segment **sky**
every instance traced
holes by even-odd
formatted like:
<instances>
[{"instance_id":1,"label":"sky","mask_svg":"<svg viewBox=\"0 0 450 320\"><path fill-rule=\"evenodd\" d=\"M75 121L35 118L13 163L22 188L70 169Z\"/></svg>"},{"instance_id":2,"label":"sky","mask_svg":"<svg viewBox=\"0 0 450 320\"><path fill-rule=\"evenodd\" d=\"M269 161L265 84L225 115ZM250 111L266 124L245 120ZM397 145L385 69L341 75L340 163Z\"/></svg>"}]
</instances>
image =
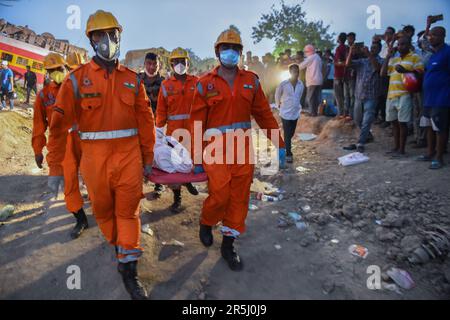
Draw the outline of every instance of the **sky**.
<instances>
[{"instance_id":1,"label":"sky","mask_svg":"<svg viewBox=\"0 0 450 320\"><path fill-rule=\"evenodd\" d=\"M89 15L99 9L112 12L124 28L121 45L121 58L124 58L127 51L161 46L169 50L179 47L190 48L201 58L214 57L213 45L218 35L231 24L236 25L241 31L245 48L244 51L250 50L255 54L261 56L274 50L274 42L266 39L255 45L251 37L252 27L256 26L262 14L269 12L272 5L279 6L280 0L106 0L0 0L0 16L13 24L27 25L37 33L50 32L57 38L69 40L72 44L91 49L89 42L84 32ZM438 24L444 26L450 35L450 0L305 0L304 7L307 14L307 20L316 20L321 19L327 24L331 24L331 31L336 33L354 31L357 35L357 40L369 43L372 35L382 33L387 26L398 28L406 24L415 25L417 31L424 30L427 15L444 14L444 21ZM67 10L70 5L77 5L80 9L81 24L79 29L69 29L66 23L69 17ZM380 29L369 29L366 24L369 17L367 10L371 4L380 7ZM284 0L288 4L299 3L299 0ZM13 4L10 7L1 6L2 3Z\"/></svg>"}]
</instances>

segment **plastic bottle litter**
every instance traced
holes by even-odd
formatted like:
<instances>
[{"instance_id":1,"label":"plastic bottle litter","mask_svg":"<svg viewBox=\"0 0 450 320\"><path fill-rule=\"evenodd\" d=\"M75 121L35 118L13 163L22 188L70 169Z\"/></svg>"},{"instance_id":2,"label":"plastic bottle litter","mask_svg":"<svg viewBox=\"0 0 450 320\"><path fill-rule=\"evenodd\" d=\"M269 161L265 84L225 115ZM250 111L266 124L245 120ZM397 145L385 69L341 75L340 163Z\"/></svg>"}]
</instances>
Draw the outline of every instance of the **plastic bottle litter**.
<instances>
[{"instance_id":1,"label":"plastic bottle litter","mask_svg":"<svg viewBox=\"0 0 450 320\"><path fill-rule=\"evenodd\" d=\"M360 245L351 245L348 249L349 253L350 253L355 256L361 257L361 258L365 259L369 253L368 249Z\"/></svg>"},{"instance_id":2,"label":"plastic bottle litter","mask_svg":"<svg viewBox=\"0 0 450 320\"><path fill-rule=\"evenodd\" d=\"M400 287L407 290L411 289L415 287L415 284L412 278L408 272L404 270L393 267L386 272L389 277Z\"/></svg>"},{"instance_id":3,"label":"plastic bottle litter","mask_svg":"<svg viewBox=\"0 0 450 320\"><path fill-rule=\"evenodd\" d=\"M15 211L15 207L11 205L7 205L1 209L0 214L0 221L4 221L10 217L14 212Z\"/></svg>"},{"instance_id":4,"label":"plastic bottle litter","mask_svg":"<svg viewBox=\"0 0 450 320\"><path fill-rule=\"evenodd\" d=\"M151 229L149 224L144 224L141 229L143 233L145 233L151 236L155 235L154 234L153 230Z\"/></svg>"}]
</instances>

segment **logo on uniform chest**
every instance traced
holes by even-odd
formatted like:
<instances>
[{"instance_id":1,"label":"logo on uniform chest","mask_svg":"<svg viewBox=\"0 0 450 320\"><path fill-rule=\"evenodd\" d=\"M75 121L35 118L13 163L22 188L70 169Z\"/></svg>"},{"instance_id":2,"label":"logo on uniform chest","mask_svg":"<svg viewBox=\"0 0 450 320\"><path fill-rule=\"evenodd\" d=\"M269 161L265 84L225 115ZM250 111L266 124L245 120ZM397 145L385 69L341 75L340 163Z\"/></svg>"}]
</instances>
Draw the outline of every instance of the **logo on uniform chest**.
<instances>
[{"instance_id":1,"label":"logo on uniform chest","mask_svg":"<svg viewBox=\"0 0 450 320\"><path fill-rule=\"evenodd\" d=\"M55 104L56 100L55 96L51 93L48 93L47 95L47 99L44 100L43 103L45 107L47 107Z\"/></svg>"}]
</instances>

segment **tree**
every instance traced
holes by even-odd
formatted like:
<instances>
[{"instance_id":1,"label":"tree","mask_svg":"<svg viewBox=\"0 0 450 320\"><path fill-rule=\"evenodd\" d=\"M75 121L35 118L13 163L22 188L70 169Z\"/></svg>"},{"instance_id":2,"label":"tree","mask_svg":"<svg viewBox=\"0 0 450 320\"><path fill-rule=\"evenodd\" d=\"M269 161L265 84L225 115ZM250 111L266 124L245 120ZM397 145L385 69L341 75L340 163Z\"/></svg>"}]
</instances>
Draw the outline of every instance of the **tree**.
<instances>
[{"instance_id":1,"label":"tree","mask_svg":"<svg viewBox=\"0 0 450 320\"><path fill-rule=\"evenodd\" d=\"M289 48L293 48L296 50L302 50L306 44L312 44L317 48L322 49L334 47L334 39L335 33L330 33L330 25L326 25L322 20L312 21L307 21L306 17L306 13L303 9L304 0L300 4L288 5L282 0L280 2L281 8L279 9L273 5L270 12L261 16L257 26L252 28L252 36L255 44L260 42L263 38L274 40L276 45L274 54L278 54Z\"/></svg>"}]
</instances>

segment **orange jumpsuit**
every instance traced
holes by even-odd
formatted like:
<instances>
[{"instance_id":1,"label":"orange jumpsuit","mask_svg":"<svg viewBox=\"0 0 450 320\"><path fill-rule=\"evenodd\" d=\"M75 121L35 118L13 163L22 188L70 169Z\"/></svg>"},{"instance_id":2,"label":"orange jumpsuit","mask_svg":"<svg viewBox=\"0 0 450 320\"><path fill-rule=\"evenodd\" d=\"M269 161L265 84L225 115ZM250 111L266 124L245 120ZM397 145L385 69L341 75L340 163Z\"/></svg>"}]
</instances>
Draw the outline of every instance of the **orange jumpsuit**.
<instances>
[{"instance_id":1,"label":"orange jumpsuit","mask_svg":"<svg viewBox=\"0 0 450 320\"><path fill-rule=\"evenodd\" d=\"M279 127L273 115L259 83L257 75L249 71L239 70L234 81L233 90L229 85L218 73L219 66L212 71L200 78L196 87L190 118L193 141L193 151L195 164L202 158L204 168L208 176L208 185L209 195L204 203L201 218L201 224L212 226L221 221L223 222L222 233L227 236L236 237L245 231L245 220L247 215L250 193L250 186L252 182L254 166L249 160L252 153L251 139L246 139L244 144L236 143L239 132L248 135L251 128L251 116L253 116L261 129L275 129L278 139L268 130L267 135L277 147L284 148L284 142L281 137ZM223 152L218 149L211 153L218 160L211 163L202 156L203 150L213 144L223 145ZM201 134L208 138L208 133L212 130L221 133L209 142L201 144L199 148L195 143L196 135ZM239 160L237 152L238 148L245 151L245 161ZM198 132L195 128L195 122L201 123L202 131ZM230 152L235 152L231 157L231 163L227 160ZM233 139L234 144L227 143L228 139Z\"/></svg>"},{"instance_id":2,"label":"orange jumpsuit","mask_svg":"<svg viewBox=\"0 0 450 320\"><path fill-rule=\"evenodd\" d=\"M43 147L46 145L46 138L45 133L49 125L49 123L60 87L61 86L52 81L41 90L36 99L34 107L33 129L32 140L32 144L35 155L42 154ZM83 205L83 200L79 188L78 174L80 150L79 143L76 138L72 134L68 136L66 152L64 162L64 178L65 182L64 186L65 200L67 209L71 212L77 212Z\"/></svg>"},{"instance_id":3,"label":"orange jumpsuit","mask_svg":"<svg viewBox=\"0 0 450 320\"><path fill-rule=\"evenodd\" d=\"M52 81L41 90L38 94L35 101L34 108L33 120L32 141L32 145L35 155L39 155L42 154L43 149L46 145L47 142L45 133L49 125L49 121L51 117L58 92L61 86Z\"/></svg>"},{"instance_id":4,"label":"orange jumpsuit","mask_svg":"<svg viewBox=\"0 0 450 320\"><path fill-rule=\"evenodd\" d=\"M167 124L166 135L171 135L177 129L184 128L189 130L189 115L191 106L193 99L195 88L198 78L187 74L186 81L183 83L173 76L167 79L162 82L158 97L158 107L156 113L156 126L159 128L163 127Z\"/></svg>"},{"instance_id":5,"label":"orange jumpsuit","mask_svg":"<svg viewBox=\"0 0 450 320\"><path fill-rule=\"evenodd\" d=\"M47 161L50 167L50 175L57 176L62 174L62 165L67 132L74 122L78 124L82 150L80 168L90 196L94 215L101 230L108 242L116 246L117 256L120 262L125 263L137 260L142 253L140 245L140 224L139 209L140 201L143 197L143 165L151 165L153 161L153 149L155 140L154 119L146 93L138 75L120 64L110 73L100 67L95 61L91 61L70 73L61 86L50 126Z\"/></svg>"}]
</instances>

